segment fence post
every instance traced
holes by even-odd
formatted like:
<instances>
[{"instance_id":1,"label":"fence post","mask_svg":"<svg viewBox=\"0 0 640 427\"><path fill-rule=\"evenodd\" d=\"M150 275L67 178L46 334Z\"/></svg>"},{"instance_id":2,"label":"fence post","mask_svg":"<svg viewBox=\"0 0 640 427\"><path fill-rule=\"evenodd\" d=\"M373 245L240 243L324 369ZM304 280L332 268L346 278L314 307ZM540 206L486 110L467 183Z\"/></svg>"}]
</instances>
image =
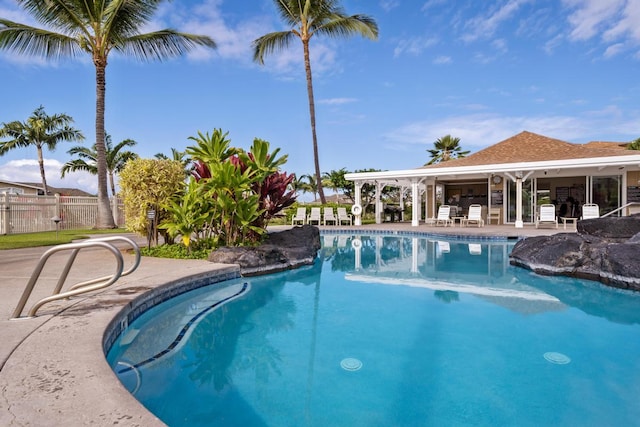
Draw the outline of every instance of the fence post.
<instances>
[{"instance_id":1,"label":"fence post","mask_svg":"<svg viewBox=\"0 0 640 427\"><path fill-rule=\"evenodd\" d=\"M2 201L0 204L1 213L0 211L0 234L4 235L8 235L9 226L10 218L9 201L9 197L8 193L4 193L0 195Z\"/></svg>"}]
</instances>

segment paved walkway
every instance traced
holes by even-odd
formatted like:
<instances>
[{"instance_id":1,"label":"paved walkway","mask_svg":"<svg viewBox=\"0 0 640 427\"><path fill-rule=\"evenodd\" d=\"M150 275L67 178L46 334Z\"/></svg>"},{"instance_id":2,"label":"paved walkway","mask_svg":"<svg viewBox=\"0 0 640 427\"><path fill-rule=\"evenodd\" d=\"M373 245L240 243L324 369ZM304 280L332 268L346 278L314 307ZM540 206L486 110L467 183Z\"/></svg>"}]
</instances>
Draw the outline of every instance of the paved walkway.
<instances>
[{"instance_id":1,"label":"paved walkway","mask_svg":"<svg viewBox=\"0 0 640 427\"><path fill-rule=\"evenodd\" d=\"M35 318L9 319L40 257L48 248L25 249L0 251L0 426L39 426L98 425L155 426L164 424L151 414L125 390L107 364L102 348L103 333L112 319L133 298L155 287L186 277L215 274L226 271L235 271L237 267L196 260L174 260L143 257L141 264L133 274L123 277L114 285L104 290L51 303L42 307ZM405 223L362 226L361 230L420 231L443 234L519 237L543 234L553 234L562 230L527 227L516 230L513 226L459 227L413 227ZM66 283L74 283L106 275L113 271L115 262L111 254L101 249L81 250ZM36 300L47 296L53 290L67 257L58 253L51 258L25 309L25 313ZM125 253L125 269L134 262L134 255ZM146 240L127 235L145 246Z\"/></svg>"}]
</instances>

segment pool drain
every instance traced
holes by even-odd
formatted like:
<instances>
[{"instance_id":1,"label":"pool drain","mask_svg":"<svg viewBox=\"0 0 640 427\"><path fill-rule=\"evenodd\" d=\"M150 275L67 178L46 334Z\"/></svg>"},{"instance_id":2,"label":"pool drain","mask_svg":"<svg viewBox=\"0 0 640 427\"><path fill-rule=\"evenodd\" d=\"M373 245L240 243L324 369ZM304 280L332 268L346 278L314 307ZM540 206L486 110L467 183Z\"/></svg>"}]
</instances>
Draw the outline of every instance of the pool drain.
<instances>
[{"instance_id":1,"label":"pool drain","mask_svg":"<svg viewBox=\"0 0 640 427\"><path fill-rule=\"evenodd\" d=\"M341 367L345 370L350 371L356 371L360 369L363 365L363 364L360 360L353 358L344 358L340 363Z\"/></svg>"},{"instance_id":2,"label":"pool drain","mask_svg":"<svg viewBox=\"0 0 640 427\"><path fill-rule=\"evenodd\" d=\"M546 352L543 356L548 362L561 365L567 364L571 362L571 359L567 356L561 353L553 352Z\"/></svg>"}]
</instances>

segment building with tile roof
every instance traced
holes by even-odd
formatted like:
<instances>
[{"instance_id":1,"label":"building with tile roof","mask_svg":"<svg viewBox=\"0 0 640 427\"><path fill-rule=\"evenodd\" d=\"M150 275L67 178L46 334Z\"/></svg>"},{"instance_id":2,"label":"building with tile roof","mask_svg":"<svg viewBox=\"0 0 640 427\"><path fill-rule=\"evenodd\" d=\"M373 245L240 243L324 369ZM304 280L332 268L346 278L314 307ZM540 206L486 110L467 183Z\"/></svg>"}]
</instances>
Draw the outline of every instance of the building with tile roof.
<instances>
[{"instance_id":1,"label":"building with tile roof","mask_svg":"<svg viewBox=\"0 0 640 427\"><path fill-rule=\"evenodd\" d=\"M345 178L355 182L356 204L360 203L359 188L365 183L374 184L380 189L388 185L401 188L401 195L410 192L412 200L422 200L412 204L412 225L418 226L420 221L434 216L438 205L447 204L464 213L470 204L481 204L486 212L499 211L500 223L511 223L520 228L526 223L535 223L537 206L544 203L552 203L556 206L558 215L567 218L579 218L581 206L585 203L598 203L602 215L612 212L619 215L627 215L629 210L619 209L632 202L640 202L640 151L626 149L626 143L598 141L581 144L572 143L525 131L465 157L408 170L348 174ZM381 223L383 210L378 195L376 206L376 221ZM420 207L422 201L426 205L422 216Z\"/></svg>"}]
</instances>

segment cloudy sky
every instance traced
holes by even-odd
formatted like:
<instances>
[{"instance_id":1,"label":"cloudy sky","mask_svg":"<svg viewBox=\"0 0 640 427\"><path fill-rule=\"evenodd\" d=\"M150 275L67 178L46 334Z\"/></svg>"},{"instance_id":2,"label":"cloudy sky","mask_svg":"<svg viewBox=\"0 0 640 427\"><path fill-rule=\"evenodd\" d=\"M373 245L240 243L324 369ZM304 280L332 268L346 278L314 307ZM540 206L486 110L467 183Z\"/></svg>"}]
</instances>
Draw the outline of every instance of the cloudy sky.
<instances>
[{"instance_id":1,"label":"cloudy sky","mask_svg":"<svg viewBox=\"0 0 640 427\"><path fill-rule=\"evenodd\" d=\"M448 134L460 138L463 149L476 151L525 130L572 142L605 141L632 141L640 136L640 0L342 0L346 13L371 15L379 24L379 40L313 38L311 45L321 169L408 169L421 166L429 159L427 151L436 139ZM220 128L228 132L234 146L248 148L255 137L267 140L290 157L284 169L301 175L314 172L306 85L299 42L283 53L267 57L263 67L252 62L252 41L264 34L285 29L279 21L272 0L183 0L163 3L148 31L168 27L212 37L219 46L215 51L198 50L179 60L144 63L112 54L107 70L106 128L115 143L130 137L138 143L134 150L144 158L189 146L190 136ZM6 51L0 53L0 122L26 119L41 104L48 114L65 113L75 118L75 126L85 134L88 146L95 141L95 92L94 69L88 57L48 62L38 58L20 57ZM39 182L35 150L19 149L0 157L0 179ZM94 177L78 174L59 180L59 167L71 157L65 152L75 144L62 142L55 152L45 152L48 182L53 186L78 187L94 193L97 185ZM0 17L24 23L36 24L12 0L0 0Z\"/></svg>"}]
</instances>

